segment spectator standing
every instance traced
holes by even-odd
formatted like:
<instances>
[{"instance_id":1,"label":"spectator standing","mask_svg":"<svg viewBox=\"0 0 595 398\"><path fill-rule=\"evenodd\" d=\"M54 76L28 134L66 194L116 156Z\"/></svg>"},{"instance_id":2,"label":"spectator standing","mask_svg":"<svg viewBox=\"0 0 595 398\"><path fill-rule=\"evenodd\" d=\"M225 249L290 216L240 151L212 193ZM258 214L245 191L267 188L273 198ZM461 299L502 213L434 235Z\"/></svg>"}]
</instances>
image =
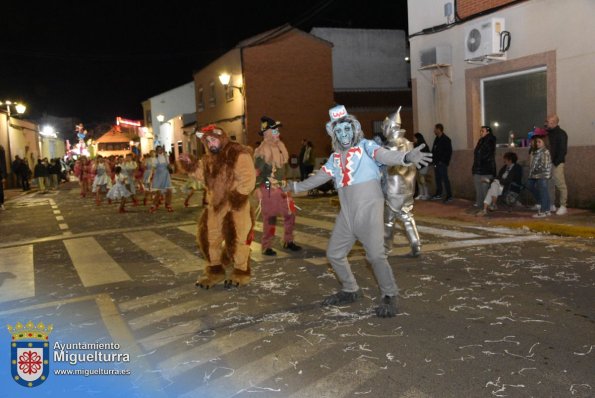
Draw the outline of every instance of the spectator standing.
<instances>
[{"instance_id":1,"label":"spectator standing","mask_svg":"<svg viewBox=\"0 0 595 398\"><path fill-rule=\"evenodd\" d=\"M426 200L430 199L429 188L429 181L428 176L429 166L425 166L418 170L416 176L418 191L418 196L414 199L419 200ZM419 146L423 144L425 145L421 151L428 153L431 151L426 143L425 139L421 133L417 132L414 136L414 148Z\"/></svg>"},{"instance_id":2,"label":"spectator standing","mask_svg":"<svg viewBox=\"0 0 595 398\"><path fill-rule=\"evenodd\" d=\"M496 139L492 132L492 129L488 126L481 126L480 131L480 138L478 141L474 150L474 157L472 169L473 180L476 194L475 207L481 208L483 200L486 196L489 186L485 181L490 181L495 177L496 169L495 157L496 145Z\"/></svg>"},{"instance_id":3,"label":"spectator standing","mask_svg":"<svg viewBox=\"0 0 595 398\"><path fill-rule=\"evenodd\" d=\"M564 168L565 162L565 157L567 153L567 147L568 137L566 132L559 127L559 117L555 114L548 116L546 121L549 140L552 163L552 183L549 184L549 195L552 201L550 210L555 212L555 191L559 192L559 207L556 212L557 215L563 215L567 214L567 188L565 180Z\"/></svg>"},{"instance_id":4,"label":"spectator standing","mask_svg":"<svg viewBox=\"0 0 595 398\"><path fill-rule=\"evenodd\" d=\"M20 185L22 186L22 180L21 165L22 165L20 157L16 155L14 160L11 164L12 172L16 178L16 182L17 186ZM23 190L25 190L24 187L23 185Z\"/></svg>"},{"instance_id":5,"label":"spectator standing","mask_svg":"<svg viewBox=\"0 0 595 398\"><path fill-rule=\"evenodd\" d=\"M31 178L31 174L32 174L26 159L24 158L20 160L20 174L23 191L28 191L30 190L30 186L29 179Z\"/></svg>"},{"instance_id":6,"label":"spectator standing","mask_svg":"<svg viewBox=\"0 0 595 398\"><path fill-rule=\"evenodd\" d=\"M304 151L303 161L305 172L305 178L306 178L313 172L314 166L314 160L313 145L311 141L307 141L306 146L305 153Z\"/></svg>"},{"instance_id":7,"label":"spectator standing","mask_svg":"<svg viewBox=\"0 0 595 398\"><path fill-rule=\"evenodd\" d=\"M47 165L47 161L43 161L40 159L38 159L38 162L34 169L34 178L36 178L38 186L38 191L41 193L47 193L46 181L49 174Z\"/></svg>"},{"instance_id":8,"label":"spectator standing","mask_svg":"<svg viewBox=\"0 0 595 398\"><path fill-rule=\"evenodd\" d=\"M529 174L528 187L533 194L540 206L537 214L533 215L534 218L541 218L550 216L550 200L548 190L548 181L551 177L552 164L550 152L547 147L548 143L547 133L544 129L536 128L532 138L530 157L530 169Z\"/></svg>"},{"instance_id":9,"label":"spectator standing","mask_svg":"<svg viewBox=\"0 0 595 398\"><path fill-rule=\"evenodd\" d=\"M448 168L452 155L452 146L450 138L444 133L444 129L443 124L439 123L435 125L434 132L436 137L432 148L433 162L435 168L436 186L436 190L435 195L430 199L435 200L443 199L444 204L453 200L452 196L451 187L448 175ZM442 198L443 185L446 192L446 197Z\"/></svg>"},{"instance_id":10,"label":"spectator standing","mask_svg":"<svg viewBox=\"0 0 595 398\"><path fill-rule=\"evenodd\" d=\"M51 190L56 190L58 189L59 181L59 176L61 167L58 159L51 159L48 168L50 183L49 185Z\"/></svg>"}]
</instances>

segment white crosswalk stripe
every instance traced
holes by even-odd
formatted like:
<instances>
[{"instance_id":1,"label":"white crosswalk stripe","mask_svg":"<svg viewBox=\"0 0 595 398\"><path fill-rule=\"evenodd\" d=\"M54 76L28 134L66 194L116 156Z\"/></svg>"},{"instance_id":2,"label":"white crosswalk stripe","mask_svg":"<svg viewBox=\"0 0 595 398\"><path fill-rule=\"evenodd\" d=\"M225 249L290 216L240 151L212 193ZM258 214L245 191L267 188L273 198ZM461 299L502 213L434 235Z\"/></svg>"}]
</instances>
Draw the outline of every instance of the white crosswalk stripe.
<instances>
[{"instance_id":1,"label":"white crosswalk stripe","mask_svg":"<svg viewBox=\"0 0 595 398\"><path fill-rule=\"evenodd\" d=\"M99 244L94 238L88 237L86 238L68 239L63 241L75 268L84 286L87 287L132 280L129 276L121 267Z\"/></svg>"},{"instance_id":2,"label":"white crosswalk stripe","mask_svg":"<svg viewBox=\"0 0 595 398\"><path fill-rule=\"evenodd\" d=\"M34 274L33 245L25 245L27 246L0 249L0 303L27 298L35 296Z\"/></svg>"},{"instance_id":3,"label":"white crosswalk stripe","mask_svg":"<svg viewBox=\"0 0 595 398\"><path fill-rule=\"evenodd\" d=\"M124 236L133 242L137 246L159 261L162 265L169 269L176 275L181 273L198 271L204 268L206 262L202 259L153 231L138 231L133 233L125 233Z\"/></svg>"}]
</instances>

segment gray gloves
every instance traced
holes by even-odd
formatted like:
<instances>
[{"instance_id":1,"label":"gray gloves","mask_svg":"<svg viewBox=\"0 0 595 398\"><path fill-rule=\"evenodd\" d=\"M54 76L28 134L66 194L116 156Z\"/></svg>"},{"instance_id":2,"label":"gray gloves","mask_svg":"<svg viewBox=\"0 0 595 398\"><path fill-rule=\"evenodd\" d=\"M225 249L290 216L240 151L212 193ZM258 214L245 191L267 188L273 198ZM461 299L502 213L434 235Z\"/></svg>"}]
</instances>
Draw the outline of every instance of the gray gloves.
<instances>
[{"instance_id":1,"label":"gray gloves","mask_svg":"<svg viewBox=\"0 0 595 398\"><path fill-rule=\"evenodd\" d=\"M420 151L427 145L421 144L420 146L416 147L405 155L404 160L408 163L413 163L418 169L423 167L431 163L432 159L432 153Z\"/></svg>"}]
</instances>

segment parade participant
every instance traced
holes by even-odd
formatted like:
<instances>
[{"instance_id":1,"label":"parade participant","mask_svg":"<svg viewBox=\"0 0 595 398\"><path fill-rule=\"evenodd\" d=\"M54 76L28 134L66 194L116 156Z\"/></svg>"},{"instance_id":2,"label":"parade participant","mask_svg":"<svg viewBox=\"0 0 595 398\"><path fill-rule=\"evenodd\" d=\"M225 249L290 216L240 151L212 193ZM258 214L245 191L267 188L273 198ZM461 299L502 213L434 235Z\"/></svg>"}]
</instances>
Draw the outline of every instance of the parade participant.
<instances>
[{"instance_id":1,"label":"parade participant","mask_svg":"<svg viewBox=\"0 0 595 398\"><path fill-rule=\"evenodd\" d=\"M109 190L106 196L109 200L116 201L120 201L119 212L124 214L126 211L125 209L126 199L132 195L130 191L126 188L128 184L129 178L123 171L120 165L114 168L115 172L115 183Z\"/></svg>"},{"instance_id":2,"label":"parade participant","mask_svg":"<svg viewBox=\"0 0 595 398\"><path fill-rule=\"evenodd\" d=\"M122 172L126 178L126 185L131 195L134 207L138 205L138 201L136 198L135 174L138 166L136 161L133 159L133 155L130 153L126 155L126 156L122 164L118 165L121 167Z\"/></svg>"},{"instance_id":3,"label":"parade participant","mask_svg":"<svg viewBox=\"0 0 595 398\"><path fill-rule=\"evenodd\" d=\"M264 138L254 153L257 176L256 183L256 195L260 202L263 220L262 247L262 254L275 257L276 253L272 248L272 243L275 236L276 220L277 215L284 217L284 239L283 247L292 251L297 251L302 248L294 243L293 231L295 222L293 199L286 193L282 191L281 186L286 182L285 178L286 166L289 158L287 149L280 139L279 127L281 123L263 115L261 119L261 129L259 133Z\"/></svg>"},{"instance_id":4,"label":"parade participant","mask_svg":"<svg viewBox=\"0 0 595 398\"><path fill-rule=\"evenodd\" d=\"M396 316L397 310L396 304L398 289L383 244L384 239L383 222L384 196L379 182L381 175L379 166L383 164L408 166L413 163L418 168L431 162L431 154L421 152L422 145L408 152L394 151L383 148L373 141L364 138L359 121L352 115L348 114L344 106L339 105L329 110L331 120L326 124L326 130L332 140L333 152L326 163L316 174L301 182L290 182L285 189L297 192L307 191L333 179L339 196L341 210L337 217L327 250L327 256L342 287L340 291L326 298L321 305L339 305L351 303L360 298L359 288L346 257L357 239L362 243L366 252L366 257L372 267L381 292L380 304L375 311L377 316L382 317Z\"/></svg>"},{"instance_id":5,"label":"parade participant","mask_svg":"<svg viewBox=\"0 0 595 398\"><path fill-rule=\"evenodd\" d=\"M193 195L195 191L202 189L202 184L197 177L195 173L191 172L190 170L196 170L198 161L194 155L190 154L180 154L180 164L184 170L188 170L187 175L187 179L181 190L186 196L184 203L184 207L189 207L189 200Z\"/></svg>"},{"instance_id":6,"label":"parade participant","mask_svg":"<svg viewBox=\"0 0 595 398\"><path fill-rule=\"evenodd\" d=\"M145 155L143 162L144 162L144 173L142 179L143 188L144 194L143 205L146 206L147 204L147 199L152 200L152 194L151 189L153 174L155 167L156 160L155 157L156 154L154 150L150 150L149 154Z\"/></svg>"},{"instance_id":7,"label":"parade participant","mask_svg":"<svg viewBox=\"0 0 595 398\"><path fill-rule=\"evenodd\" d=\"M197 242L208 264L205 268L203 276L196 281L196 286L208 289L221 281L225 281L225 287L246 285L252 277L249 263L250 247L254 217L249 200L249 195L254 189L256 177L250 148L230 140L225 131L215 125L209 125L197 133L205 149L206 154L202 159L201 164L192 166L190 162L181 163L189 173L194 167L198 179L204 181L206 205L199 219ZM233 270L228 280L225 271L233 264Z\"/></svg>"},{"instance_id":8,"label":"parade participant","mask_svg":"<svg viewBox=\"0 0 595 398\"><path fill-rule=\"evenodd\" d=\"M407 166L382 166L385 174L385 185L383 190L385 194L385 247L388 254L392 250L395 224L397 218L402 222L411 248L410 256L417 257L421 251L421 243L412 211L414 202L413 198L415 189L416 175L416 169L414 165ZM406 153L413 150L414 144L404 137L406 130L401 129L400 108L396 112L390 115L382 123L382 129L386 142L384 146L388 150Z\"/></svg>"},{"instance_id":9,"label":"parade participant","mask_svg":"<svg viewBox=\"0 0 595 398\"><path fill-rule=\"evenodd\" d=\"M75 161L74 170L74 175L78 178L80 187L80 196L84 198L89 191L89 176L91 172L89 162L86 156L81 156Z\"/></svg>"},{"instance_id":10,"label":"parade participant","mask_svg":"<svg viewBox=\"0 0 595 398\"><path fill-rule=\"evenodd\" d=\"M162 146L157 146L156 151L156 157L153 163L154 168L151 186L151 189L154 193L153 205L148 212L154 213L159 207L162 194L165 194L165 207L169 213L174 211L171 205L173 187L171 181L169 169L169 157L166 155Z\"/></svg>"},{"instance_id":11,"label":"parade participant","mask_svg":"<svg viewBox=\"0 0 595 398\"><path fill-rule=\"evenodd\" d=\"M108 164L102 156L98 156L93 166L93 173L95 176L93 181L92 190L95 194L96 200L96 204L98 207L101 203L101 193L102 191L107 193L112 184L109 176L111 171ZM108 200L111 204L111 201L108 197Z\"/></svg>"}]
</instances>

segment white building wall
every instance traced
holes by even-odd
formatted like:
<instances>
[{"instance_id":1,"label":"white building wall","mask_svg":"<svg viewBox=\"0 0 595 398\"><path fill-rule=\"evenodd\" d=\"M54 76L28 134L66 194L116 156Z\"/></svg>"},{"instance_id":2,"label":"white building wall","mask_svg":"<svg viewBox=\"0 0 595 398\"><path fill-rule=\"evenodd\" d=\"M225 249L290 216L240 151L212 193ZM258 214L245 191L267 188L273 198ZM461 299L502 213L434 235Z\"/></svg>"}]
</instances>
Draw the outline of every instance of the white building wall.
<instances>
[{"instance_id":1,"label":"white building wall","mask_svg":"<svg viewBox=\"0 0 595 398\"><path fill-rule=\"evenodd\" d=\"M556 0L532 0L514 5L435 34L421 35L410 38L411 54L411 74L417 85L417 96L418 128L429 139L435 123L440 122L445 125L445 131L452 139L454 149L468 149L466 123L465 69L482 67L464 62L465 25L490 17L505 17L506 30L511 33L511 45L507 55L508 60L556 50L556 112L560 117L560 125L570 134L569 146L595 145L595 85L593 75L595 68L595 0L560 1ZM410 34L444 23L444 0L408 0ZM432 82L432 71L419 71L420 65L419 51L445 44L452 46L451 83L446 76L436 76L434 88Z\"/></svg>"},{"instance_id":2,"label":"white building wall","mask_svg":"<svg viewBox=\"0 0 595 398\"><path fill-rule=\"evenodd\" d=\"M151 105L151 121L153 128L156 141L165 146L165 150L169 152L174 139L173 134L174 134L172 124L170 120L187 113L192 113L196 111L195 98L195 90L194 81L168 91L149 98ZM165 122L162 124L157 120L157 116L161 114L164 115Z\"/></svg>"},{"instance_id":3,"label":"white building wall","mask_svg":"<svg viewBox=\"0 0 595 398\"><path fill-rule=\"evenodd\" d=\"M408 72L409 66L404 59L407 54L405 31L399 30L344 29L331 28L313 28L310 33L327 41L333 43L332 55L333 59L333 83L335 91L365 89L396 89L408 87Z\"/></svg>"}]
</instances>

